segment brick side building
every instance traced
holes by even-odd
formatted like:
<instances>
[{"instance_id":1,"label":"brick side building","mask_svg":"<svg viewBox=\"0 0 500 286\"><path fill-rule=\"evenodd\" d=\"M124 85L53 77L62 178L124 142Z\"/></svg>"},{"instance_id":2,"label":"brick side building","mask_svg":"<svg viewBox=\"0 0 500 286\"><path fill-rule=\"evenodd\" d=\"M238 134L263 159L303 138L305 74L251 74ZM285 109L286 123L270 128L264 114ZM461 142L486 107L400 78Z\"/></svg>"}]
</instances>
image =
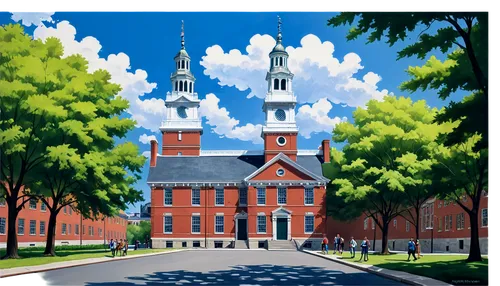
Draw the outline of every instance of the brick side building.
<instances>
[{"instance_id":1,"label":"brick side building","mask_svg":"<svg viewBox=\"0 0 500 286\"><path fill-rule=\"evenodd\" d=\"M470 223L468 215L458 204L435 199L431 199L427 203L421 210L419 236L422 248L422 252L431 252L431 243L434 252L439 252L468 253L470 242ZM346 240L353 236L359 241L366 236L372 243L375 239L375 250L381 250L381 230L374 222L372 218L361 217L351 222L341 222L329 218L327 223L328 233L328 237L333 237L339 232ZM389 228L388 245L390 250L403 251L407 251L407 242L410 237L416 238L415 227L403 217L397 217L390 223ZM480 246L482 254L488 254L488 197L484 194L480 202L479 228ZM463 202L466 206L471 207L471 201L464 198Z\"/></svg>"},{"instance_id":2,"label":"brick side building","mask_svg":"<svg viewBox=\"0 0 500 286\"><path fill-rule=\"evenodd\" d=\"M206 151L201 148L202 128L198 110L200 100L194 90L195 79L191 71L191 60L184 46L184 35L181 36L181 51L175 56L176 70L171 76L172 92L167 93L165 102L167 110L166 117L161 126L162 138L161 150L154 139L151 143L151 156L148 183L151 188L151 215L153 248L176 247L229 247L241 240L250 248L261 247L271 241L295 241L301 244L308 240L318 248L326 226L324 201L325 197L325 187L329 180L322 175L322 164L329 161L329 140L323 141L321 150L298 150L297 145L298 130L295 119L296 98L292 89L293 74L288 70L288 54L282 44L282 36L279 28L276 45L270 54L270 68L266 77L268 91L263 105L266 121L262 131L264 151ZM327 156L323 156L323 150L327 151Z\"/></svg>"},{"instance_id":3,"label":"brick side building","mask_svg":"<svg viewBox=\"0 0 500 286\"><path fill-rule=\"evenodd\" d=\"M56 245L64 245L97 244L104 243L111 238L126 239L126 234L127 220L124 214L117 217L109 218L105 218L104 220L94 221L82 218L81 215L75 212L68 206L62 209L57 218L56 235L55 234ZM19 247L36 246L45 246L46 242L46 236L50 213L42 202L37 202L33 200L25 204L25 208L20 211L17 221L17 234ZM8 212L7 207L4 201L0 201L0 248L5 248L7 240L7 218Z\"/></svg>"}]
</instances>

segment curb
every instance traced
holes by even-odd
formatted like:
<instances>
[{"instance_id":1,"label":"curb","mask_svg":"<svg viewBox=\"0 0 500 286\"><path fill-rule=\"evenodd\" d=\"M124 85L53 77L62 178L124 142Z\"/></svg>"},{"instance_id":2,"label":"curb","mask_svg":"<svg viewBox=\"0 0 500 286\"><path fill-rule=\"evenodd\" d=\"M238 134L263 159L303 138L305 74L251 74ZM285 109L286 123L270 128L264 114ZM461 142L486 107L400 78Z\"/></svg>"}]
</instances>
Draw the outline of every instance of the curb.
<instances>
[{"instance_id":1,"label":"curb","mask_svg":"<svg viewBox=\"0 0 500 286\"><path fill-rule=\"evenodd\" d=\"M86 262L78 264L63 266L49 267L44 269L30 270L22 272L7 274L3 275L1 274L2 270L10 270L8 269L4 269L0 270L0 279L15 276L43 272L51 271L56 270L76 267L90 265L103 263L124 260L141 258L151 256L167 254L185 251L191 250L189 249L179 249L175 250L162 252L139 255L126 256L115 259L111 258L107 260L94 261L90 262ZM26 268L22 266L18 268ZM53 263L59 263L58 261ZM38 266L43 266L41 265L35 265ZM46 264L49 265L51 264ZM29 267L31 266L26 266ZM9 268L12 269L14 268Z\"/></svg>"},{"instance_id":2,"label":"curb","mask_svg":"<svg viewBox=\"0 0 500 286\"><path fill-rule=\"evenodd\" d=\"M452 285L442 281L430 278L409 273L405 272L386 269L374 266L366 267L362 267L360 264L348 262L338 258L325 256L321 254L316 253L312 251L301 251L312 255L341 264L345 265L370 273L386 278L399 282L405 283L411 285L423 286L432 285L447 285L452 286ZM415 278L411 280L403 277L399 277L385 272L384 271L388 271L404 273L411 276ZM429 283L418 282L418 280L424 280Z\"/></svg>"}]
</instances>

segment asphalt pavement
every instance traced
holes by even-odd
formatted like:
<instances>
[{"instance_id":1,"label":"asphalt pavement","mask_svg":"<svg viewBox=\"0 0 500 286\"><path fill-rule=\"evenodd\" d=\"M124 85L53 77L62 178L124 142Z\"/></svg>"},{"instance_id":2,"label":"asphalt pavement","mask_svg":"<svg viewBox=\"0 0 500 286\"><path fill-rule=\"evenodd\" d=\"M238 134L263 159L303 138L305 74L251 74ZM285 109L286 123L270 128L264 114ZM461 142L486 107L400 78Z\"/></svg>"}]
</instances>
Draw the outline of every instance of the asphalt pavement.
<instances>
[{"instance_id":1,"label":"asphalt pavement","mask_svg":"<svg viewBox=\"0 0 500 286\"><path fill-rule=\"evenodd\" d=\"M0 285L28 285L32 286L73 285L97 286L112 285L122 285L126 286L139 285L278 285L402 285L401 283L372 274L344 265L301 252L289 251L239 250L195 250L167 254L81 266L38 273L17 276L0 279Z\"/></svg>"}]
</instances>

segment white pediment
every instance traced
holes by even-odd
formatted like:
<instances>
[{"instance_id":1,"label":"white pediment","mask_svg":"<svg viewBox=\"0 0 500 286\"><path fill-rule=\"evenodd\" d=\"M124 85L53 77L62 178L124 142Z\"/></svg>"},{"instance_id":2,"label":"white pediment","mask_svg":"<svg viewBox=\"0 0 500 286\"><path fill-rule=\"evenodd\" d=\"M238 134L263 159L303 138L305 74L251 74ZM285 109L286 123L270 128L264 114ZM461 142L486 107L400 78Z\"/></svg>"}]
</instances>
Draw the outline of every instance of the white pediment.
<instances>
[{"instance_id":1,"label":"white pediment","mask_svg":"<svg viewBox=\"0 0 500 286\"><path fill-rule=\"evenodd\" d=\"M243 210L241 211L240 212L235 214L234 217L235 219L242 218L248 218L248 214L244 211Z\"/></svg>"},{"instance_id":2,"label":"white pediment","mask_svg":"<svg viewBox=\"0 0 500 286\"><path fill-rule=\"evenodd\" d=\"M281 206L281 207L278 208L273 211L272 212L273 215L291 215L292 211L289 210Z\"/></svg>"}]
</instances>

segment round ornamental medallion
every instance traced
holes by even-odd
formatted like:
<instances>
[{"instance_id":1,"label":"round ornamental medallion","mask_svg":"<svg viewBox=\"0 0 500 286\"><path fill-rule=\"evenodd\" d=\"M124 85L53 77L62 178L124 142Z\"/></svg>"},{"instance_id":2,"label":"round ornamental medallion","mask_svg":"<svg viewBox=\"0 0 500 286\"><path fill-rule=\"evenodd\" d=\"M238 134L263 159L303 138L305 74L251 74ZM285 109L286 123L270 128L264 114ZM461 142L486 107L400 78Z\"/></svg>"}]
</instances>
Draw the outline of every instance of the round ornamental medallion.
<instances>
[{"instance_id":1,"label":"round ornamental medallion","mask_svg":"<svg viewBox=\"0 0 500 286\"><path fill-rule=\"evenodd\" d=\"M279 146L284 146L286 143L286 138L282 136L278 136L276 141Z\"/></svg>"},{"instance_id":2,"label":"round ornamental medallion","mask_svg":"<svg viewBox=\"0 0 500 286\"><path fill-rule=\"evenodd\" d=\"M275 116L276 120L281 121L285 121L286 117L286 115L285 111L281 109L277 109L275 112Z\"/></svg>"},{"instance_id":3,"label":"round ornamental medallion","mask_svg":"<svg viewBox=\"0 0 500 286\"><path fill-rule=\"evenodd\" d=\"M285 172L285 170L281 168L277 170L276 174L281 177L284 176Z\"/></svg>"}]
</instances>

